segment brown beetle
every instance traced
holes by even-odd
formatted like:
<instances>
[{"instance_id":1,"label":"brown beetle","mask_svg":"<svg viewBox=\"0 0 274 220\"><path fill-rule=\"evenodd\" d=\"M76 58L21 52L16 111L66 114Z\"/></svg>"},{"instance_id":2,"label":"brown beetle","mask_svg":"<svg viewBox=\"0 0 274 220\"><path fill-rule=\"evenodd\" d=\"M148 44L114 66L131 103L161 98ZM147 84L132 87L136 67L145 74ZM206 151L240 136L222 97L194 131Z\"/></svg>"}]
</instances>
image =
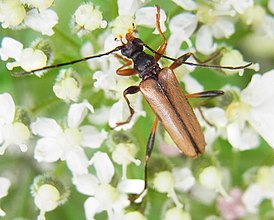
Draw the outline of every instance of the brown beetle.
<instances>
[{"instance_id":1,"label":"brown beetle","mask_svg":"<svg viewBox=\"0 0 274 220\"><path fill-rule=\"evenodd\" d=\"M140 91L157 116L155 120L147 143L144 176L145 184L143 192L147 189L147 168L148 164L154 144L155 136L158 120L160 120L164 127L183 154L194 158L203 153L206 145L203 133L200 125L187 99L189 98L215 97L223 94L221 90L206 91L198 93L185 95L182 91L179 83L173 71L174 69L183 64L213 68L234 69L242 69L251 65L251 63L246 65L237 67L225 66L209 65L202 63L195 63L185 62L191 56L198 60L192 53L187 53L176 59L164 55L167 45L167 41L160 28L160 7L156 6L157 10L156 17L156 27L163 40L163 42L157 51L154 50L144 43L131 32L126 35L127 42L119 46L108 52L68 62L45 67L28 72L24 72L19 74L14 74L14 76L20 76L44 70L72 64L91 59L108 55L117 51L121 51L122 55L128 58L126 65L122 66L116 71L118 75L127 76L138 74L141 79L139 86L130 86L122 93L128 105L130 111L130 115L126 121L116 124L119 126L128 123L131 119L134 113L134 109L130 105L127 95L136 93ZM168 67L160 68L158 61L162 57L175 61ZM156 55L152 56L144 52L144 46ZM125 68L133 62L135 68ZM208 61L216 57L214 56L206 61Z\"/></svg>"}]
</instances>

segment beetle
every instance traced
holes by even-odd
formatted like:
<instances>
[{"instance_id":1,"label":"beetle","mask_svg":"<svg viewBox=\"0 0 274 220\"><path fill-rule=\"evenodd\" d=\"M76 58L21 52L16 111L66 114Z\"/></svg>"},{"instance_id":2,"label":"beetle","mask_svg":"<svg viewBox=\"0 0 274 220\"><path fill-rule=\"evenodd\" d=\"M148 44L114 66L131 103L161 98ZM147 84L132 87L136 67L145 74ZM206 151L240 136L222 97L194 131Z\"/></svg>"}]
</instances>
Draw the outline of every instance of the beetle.
<instances>
[{"instance_id":1,"label":"beetle","mask_svg":"<svg viewBox=\"0 0 274 220\"><path fill-rule=\"evenodd\" d=\"M126 121L117 123L117 127L129 122L134 114L134 110L131 106L127 96L139 92L141 92L148 103L156 115L147 143L144 170L144 189L136 198L144 192L147 188L147 173L148 163L153 149L157 125L159 120L161 122L168 133L181 152L187 156L194 158L205 151L206 142L201 127L191 106L188 101L188 98L193 98L216 97L225 93L220 90L205 91L192 94L184 94L176 77L173 70L183 64L205 67L231 69L244 69L252 64L251 62L246 65L233 67L229 66L208 65L203 63L193 63L187 62L187 59L192 56L197 60L194 54L189 52L176 59L164 55L167 45L167 41L160 27L160 7L156 5L156 27L163 41L159 48L156 51L147 45L140 39L134 36L133 31L129 31L126 35L126 42L121 41L121 45L108 52L92 56L87 57L72 61L45 67L27 72L23 72L19 74L14 74L14 76L21 76L44 70L63 66L108 55L120 51L126 59L127 63L115 71L118 75L127 76L138 74L141 80L138 86L131 86L124 90L123 96L129 108L130 114ZM158 63L159 59L163 57L171 60L174 62L168 67L161 68ZM153 56L144 52L145 47L155 54ZM132 62L134 66L133 68L127 68ZM208 61L216 57L214 56L206 61Z\"/></svg>"}]
</instances>

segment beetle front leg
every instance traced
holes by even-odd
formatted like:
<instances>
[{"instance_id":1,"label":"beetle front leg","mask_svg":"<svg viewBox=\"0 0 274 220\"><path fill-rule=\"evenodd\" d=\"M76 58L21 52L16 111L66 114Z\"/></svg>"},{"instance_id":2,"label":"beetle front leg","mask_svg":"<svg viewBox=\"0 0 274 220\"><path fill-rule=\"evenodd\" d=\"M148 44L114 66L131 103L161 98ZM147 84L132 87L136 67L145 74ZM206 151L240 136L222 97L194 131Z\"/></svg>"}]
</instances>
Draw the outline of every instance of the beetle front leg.
<instances>
[{"instance_id":1,"label":"beetle front leg","mask_svg":"<svg viewBox=\"0 0 274 220\"><path fill-rule=\"evenodd\" d=\"M130 113L130 114L126 121L122 122L120 122L116 123L116 127L129 123L132 118L133 115L135 111L134 110L130 105L130 102L127 97L128 94L134 94L140 91L140 90L139 86L132 86L128 87L128 88L124 90L123 95L124 98L127 103Z\"/></svg>"},{"instance_id":2,"label":"beetle front leg","mask_svg":"<svg viewBox=\"0 0 274 220\"><path fill-rule=\"evenodd\" d=\"M156 14L156 27L160 35L163 40L163 42L157 50L156 53L157 51L157 53L154 58L156 61L160 61L158 60L162 57L159 54L163 55L165 53L167 45L167 41L166 38L163 33L161 29L160 22L160 7L158 6L156 6L157 13Z\"/></svg>"}]
</instances>

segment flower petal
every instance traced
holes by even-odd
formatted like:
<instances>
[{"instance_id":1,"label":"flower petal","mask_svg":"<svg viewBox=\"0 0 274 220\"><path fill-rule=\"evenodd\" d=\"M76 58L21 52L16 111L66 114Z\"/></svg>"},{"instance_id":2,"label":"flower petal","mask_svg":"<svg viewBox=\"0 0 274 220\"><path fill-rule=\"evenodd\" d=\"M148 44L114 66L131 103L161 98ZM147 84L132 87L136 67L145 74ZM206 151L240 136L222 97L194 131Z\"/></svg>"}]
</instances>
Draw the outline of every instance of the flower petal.
<instances>
[{"instance_id":1,"label":"flower petal","mask_svg":"<svg viewBox=\"0 0 274 220\"><path fill-rule=\"evenodd\" d=\"M8 190L11 184L10 180L4 177L0 177L0 198L1 198L5 197L8 193Z\"/></svg>"},{"instance_id":2,"label":"flower petal","mask_svg":"<svg viewBox=\"0 0 274 220\"><path fill-rule=\"evenodd\" d=\"M172 1L181 7L185 9L190 11L195 10L197 9L197 5L195 1L191 0L172 0Z\"/></svg>"},{"instance_id":3,"label":"flower petal","mask_svg":"<svg viewBox=\"0 0 274 220\"><path fill-rule=\"evenodd\" d=\"M54 34L53 28L58 22L58 16L55 11L54 11L50 9L42 9L36 10L38 9L33 9L29 11L28 11L26 16L24 20L24 22L28 27L32 28L32 29L42 33L44 35L49 35L49 36Z\"/></svg>"},{"instance_id":4,"label":"flower petal","mask_svg":"<svg viewBox=\"0 0 274 220\"><path fill-rule=\"evenodd\" d=\"M42 138L37 141L37 142L34 153L34 158L39 162L53 162L57 161L60 157L62 153L62 150L58 144L57 145L56 139L52 138Z\"/></svg>"},{"instance_id":5,"label":"flower petal","mask_svg":"<svg viewBox=\"0 0 274 220\"><path fill-rule=\"evenodd\" d=\"M257 74L253 75L251 80L247 87L241 92L241 100L247 103L252 106L255 106L262 105L269 101L274 99L274 92L273 88L274 76L274 69L273 69L261 75Z\"/></svg>"},{"instance_id":6,"label":"flower petal","mask_svg":"<svg viewBox=\"0 0 274 220\"><path fill-rule=\"evenodd\" d=\"M15 105L13 100L10 94L6 93L2 93L4 94L0 94L0 124L3 123L12 123L14 119L15 111Z\"/></svg>"},{"instance_id":7,"label":"flower petal","mask_svg":"<svg viewBox=\"0 0 274 220\"><path fill-rule=\"evenodd\" d=\"M251 114L249 120L248 119L249 122L252 126L264 139L273 149L274 147L274 137L273 133L274 127L274 118L273 114L274 110L274 106L272 102L271 104L272 101L270 101L264 106L259 107L261 108L256 108L251 111Z\"/></svg>"},{"instance_id":8,"label":"flower petal","mask_svg":"<svg viewBox=\"0 0 274 220\"><path fill-rule=\"evenodd\" d=\"M98 132L98 131L95 127L91 126L82 126L80 129L82 136L82 138L81 145L87 147L95 149L100 147L105 139L107 138L108 133L103 130L100 132Z\"/></svg>"},{"instance_id":9,"label":"flower petal","mask_svg":"<svg viewBox=\"0 0 274 220\"><path fill-rule=\"evenodd\" d=\"M83 175L77 175L73 176L73 183L76 187L79 192L86 195L90 195L90 196L94 195L97 189L99 182L97 178L94 175L90 174L85 174Z\"/></svg>"},{"instance_id":10,"label":"flower petal","mask_svg":"<svg viewBox=\"0 0 274 220\"><path fill-rule=\"evenodd\" d=\"M142 1L138 0L119 0L117 1L118 7L118 14L121 15L131 15L135 14L136 10L140 8L144 3Z\"/></svg>"},{"instance_id":11,"label":"flower petal","mask_svg":"<svg viewBox=\"0 0 274 220\"><path fill-rule=\"evenodd\" d=\"M170 56L177 55L179 51L181 45L185 40L186 42L194 32L196 28L198 23L198 19L195 15L191 13L186 12L175 16L170 20L169 27L171 34L170 38L168 39L167 52Z\"/></svg>"},{"instance_id":12,"label":"flower petal","mask_svg":"<svg viewBox=\"0 0 274 220\"><path fill-rule=\"evenodd\" d=\"M270 146L274 147L274 137L273 132L274 118L273 114L274 110L274 101L273 103L274 95L273 87L274 77L274 70L271 70L262 75L257 74L253 76L251 81L246 88L242 91L241 96L241 100L246 103L251 107L251 111L248 120L252 126L270 145Z\"/></svg>"},{"instance_id":13,"label":"flower petal","mask_svg":"<svg viewBox=\"0 0 274 220\"><path fill-rule=\"evenodd\" d=\"M94 166L98 178L101 183L109 183L111 180L114 174L114 167L109 157L106 153L98 152L96 152L90 161L90 164Z\"/></svg>"},{"instance_id":14,"label":"flower petal","mask_svg":"<svg viewBox=\"0 0 274 220\"><path fill-rule=\"evenodd\" d=\"M88 159L82 148L77 148L75 149L70 151L66 153L65 160L66 158L67 165L73 174L74 175L83 175L88 173L88 169L89 163Z\"/></svg>"},{"instance_id":15,"label":"flower petal","mask_svg":"<svg viewBox=\"0 0 274 220\"><path fill-rule=\"evenodd\" d=\"M84 206L85 212L86 220L94 220L94 217L99 207L100 206L99 201L92 197L90 197L84 202Z\"/></svg>"},{"instance_id":16,"label":"flower petal","mask_svg":"<svg viewBox=\"0 0 274 220\"><path fill-rule=\"evenodd\" d=\"M214 43L212 34L209 26L205 25L204 25L197 31L196 38L196 49L200 52L206 55L209 55L214 52L217 48L217 47L216 43Z\"/></svg>"},{"instance_id":17,"label":"flower petal","mask_svg":"<svg viewBox=\"0 0 274 220\"><path fill-rule=\"evenodd\" d=\"M215 23L211 26L214 37L219 38L227 38L231 36L235 31L234 23L230 20L225 18L218 18Z\"/></svg>"},{"instance_id":18,"label":"flower petal","mask_svg":"<svg viewBox=\"0 0 274 220\"><path fill-rule=\"evenodd\" d=\"M68 125L70 128L74 128L78 127L83 120L87 113L88 113L88 109L90 112L94 112L93 106L86 101L85 101L81 103L73 104L71 105L68 114Z\"/></svg>"},{"instance_id":19,"label":"flower petal","mask_svg":"<svg viewBox=\"0 0 274 220\"><path fill-rule=\"evenodd\" d=\"M244 125L243 123L239 123L235 122L236 123L232 123L227 126L227 136L228 140L233 147L240 150L246 150L254 148L258 146L259 142L259 138L257 134L253 128L245 126Z\"/></svg>"},{"instance_id":20,"label":"flower petal","mask_svg":"<svg viewBox=\"0 0 274 220\"><path fill-rule=\"evenodd\" d=\"M258 207L261 202L264 198L264 196L262 190L259 186L260 185L254 184L250 184L244 193L242 197L242 200L248 212L253 213L257 213L258 209Z\"/></svg>"},{"instance_id":21,"label":"flower petal","mask_svg":"<svg viewBox=\"0 0 274 220\"><path fill-rule=\"evenodd\" d=\"M154 7L144 7L137 10L135 16L136 16L135 20L137 25L140 25L153 28L156 28L155 16L156 12L156 8ZM165 32L166 30L165 24L164 23L167 17L164 10L160 9L160 25L162 32ZM153 33L158 34L158 32L156 29Z\"/></svg>"},{"instance_id":22,"label":"flower petal","mask_svg":"<svg viewBox=\"0 0 274 220\"><path fill-rule=\"evenodd\" d=\"M9 37L4 37L2 41L2 47L0 49L0 55L2 60L5 61L9 58L14 58L15 60L19 59L21 53L23 49L23 44L20 42Z\"/></svg>"},{"instance_id":23,"label":"flower petal","mask_svg":"<svg viewBox=\"0 0 274 220\"><path fill-rule=\"evenodd\" d=\"M121 181L118 185L118 187L117 187L120 192L127 193L137 194L141 193L144 188L144 180L136 179L128 179Z\"/></svg>"},{"instance_id":24,"label":"flower petal","mask_svg":"<svg viewBox=\"0 0 274 220\"><path fill-rule=\"evenodd\" d=\"M60 134L62 133L62 129L54 119L48 118L37 118L37 120L31 124L31 129L33 133L33 134L38 135L44 137L56 137Z\"/></svg>"}]
</instances>

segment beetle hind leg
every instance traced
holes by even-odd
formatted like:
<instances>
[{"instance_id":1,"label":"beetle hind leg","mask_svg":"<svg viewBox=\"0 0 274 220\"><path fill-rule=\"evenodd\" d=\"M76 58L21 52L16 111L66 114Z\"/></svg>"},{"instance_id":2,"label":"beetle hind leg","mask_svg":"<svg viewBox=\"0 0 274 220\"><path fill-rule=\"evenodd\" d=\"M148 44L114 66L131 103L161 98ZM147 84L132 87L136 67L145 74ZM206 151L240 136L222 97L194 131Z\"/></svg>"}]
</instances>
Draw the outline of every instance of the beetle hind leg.
<instances>
[{"instance_id":1,"label":"beetle hind leg","mask_svg":"<svg viewBox=\"0 0 274 220\"><path fill-rule=\"evenodd\" d=\"M198 110L200 114L203 119L209 126L214 127L215 127L215 125L208 121L203 112L201 108L202 105L209 101L209 99L216 97L217 97L224 94L225 93L221 90L207 90L209 91L205 91L191 94L186 94L186 98L209 98L201 101L195 106Z\"/></svg>"},{"instance_id":2,"label":"beetle hind leg","mask_svg":"<svg viewBox=\"0 0 274 220\"><path fill-rule=\"evenodd\" d=\"M142 191L139 194L130 196L130 200L133 201L134 201L140 197L146 192L148 185L148 179L147 181L148 175L148 165L151 155L154 145L156 131L158 123L158 119L157 117L154 121L149 137L147 142L146 149L145 165L144 168L144 187Z\"/></svg>"}]
</instances>

